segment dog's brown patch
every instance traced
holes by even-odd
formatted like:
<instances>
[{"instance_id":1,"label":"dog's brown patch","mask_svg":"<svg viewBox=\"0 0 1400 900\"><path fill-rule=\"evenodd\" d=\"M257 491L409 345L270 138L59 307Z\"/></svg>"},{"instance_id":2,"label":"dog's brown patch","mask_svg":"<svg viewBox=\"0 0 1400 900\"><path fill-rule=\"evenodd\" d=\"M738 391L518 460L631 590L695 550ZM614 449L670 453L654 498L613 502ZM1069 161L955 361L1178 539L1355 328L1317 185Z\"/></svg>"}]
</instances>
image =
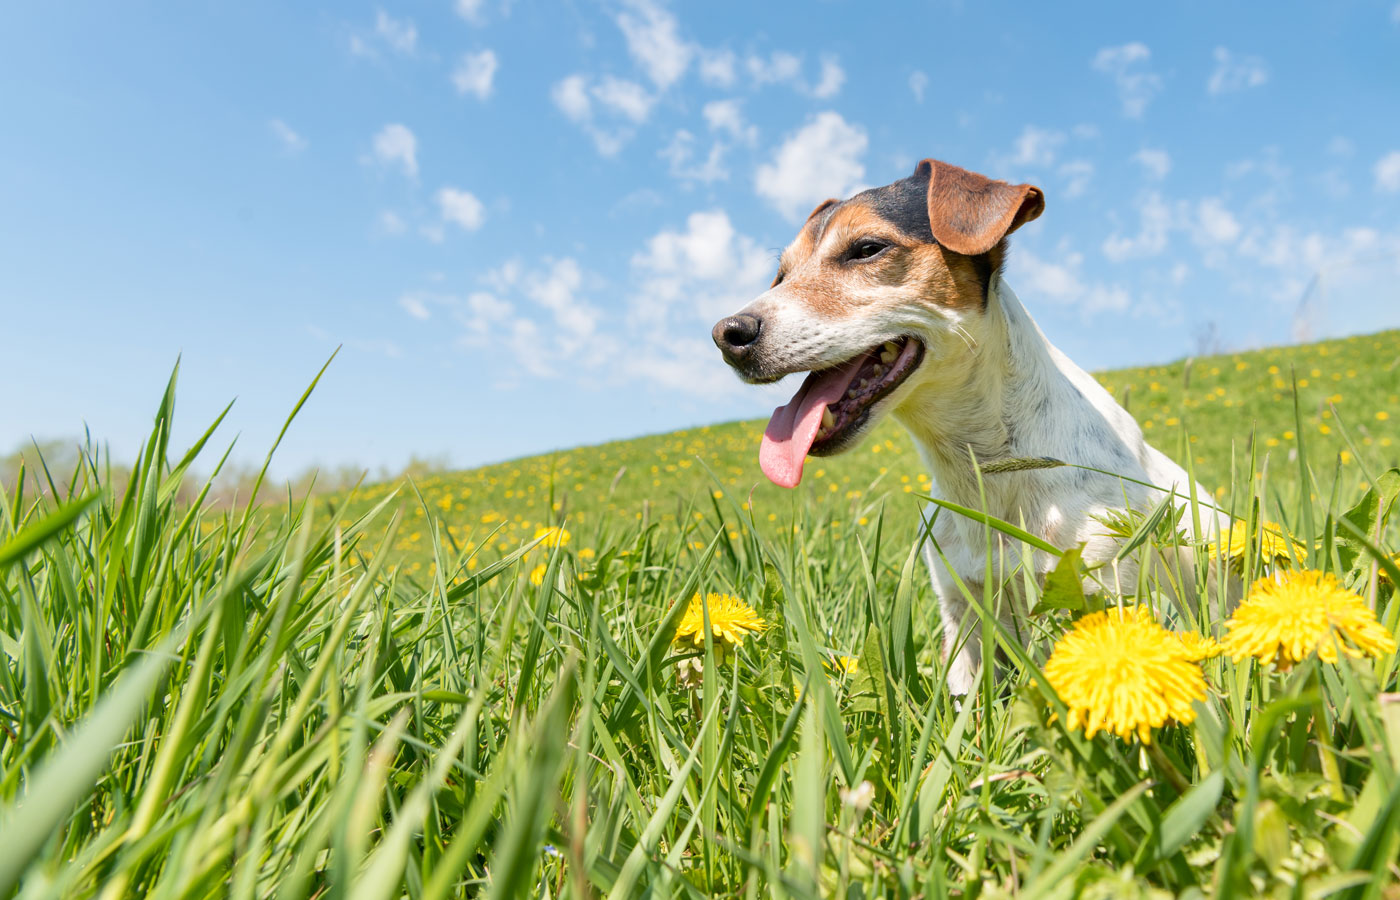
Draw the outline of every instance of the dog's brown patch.
<instances>
[{"instance_id":1,"label":"dog's brown patch","mask_svg":"<svg viewBox=\"0 0 1400 900\"><path fill-rule=\"evenodd\" d=\"M840 204L829 201L818 207L783 254L774 286L781 283L816 315L838 317L872 302L925 302L945 307L976 308L983 303L986 275L973 260L930 241L918 239L883 213L875 199L862 195ZM855 261L846 258L854 244L873 240L891 245L878 259Z\"/></svg>"}]
</instances>

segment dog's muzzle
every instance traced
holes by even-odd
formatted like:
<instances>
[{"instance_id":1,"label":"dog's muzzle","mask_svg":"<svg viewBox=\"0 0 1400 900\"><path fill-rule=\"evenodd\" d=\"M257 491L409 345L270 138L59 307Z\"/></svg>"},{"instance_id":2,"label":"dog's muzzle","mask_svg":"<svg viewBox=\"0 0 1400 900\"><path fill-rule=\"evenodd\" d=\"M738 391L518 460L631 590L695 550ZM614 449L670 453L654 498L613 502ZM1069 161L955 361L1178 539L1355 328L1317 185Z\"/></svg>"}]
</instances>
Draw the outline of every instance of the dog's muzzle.
<instances>
[{"instance_id":1,"label":"dog's muzzle","mask_svg":"<svg viewBox=\"0 0 1400 900\"><path fill-rule=\"evenodd\" d=\"M762 329L762 320L754 315L746 314L739 314L719 321L712 330L712 338L726 360L732 365L740 363L748 357L756 345Z\"/></svg>"}]
</instances>

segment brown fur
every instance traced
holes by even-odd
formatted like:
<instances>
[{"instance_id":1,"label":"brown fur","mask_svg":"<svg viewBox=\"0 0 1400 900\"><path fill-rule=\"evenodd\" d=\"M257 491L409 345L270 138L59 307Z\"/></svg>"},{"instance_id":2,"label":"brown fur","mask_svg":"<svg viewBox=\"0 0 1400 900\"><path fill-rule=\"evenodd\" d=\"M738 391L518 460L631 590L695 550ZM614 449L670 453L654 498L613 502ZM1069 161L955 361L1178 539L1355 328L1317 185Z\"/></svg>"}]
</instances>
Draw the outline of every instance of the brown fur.
<instances>
[{"instance_id":1,"label":"brown fur","mask_svg":"<svg viewBox=\"0 0 1400 900\"><path fill-rule=\"evenodd\" d=\"M840 204L830 199L817 207L783 254L774 284L785 283L816 315L842 316L865 288L902 288L898 294L949 307L976 308L984 302L985 277L970 257L941 245L911 238L882 217L869 205L857 198ZM855 243L876 238L893 246L879 258L866 261L845 261L844 256ZM1000 266L1002 244L992 247L991 271ZM828 216L820 215L835 206Z\"/></svg>"}]
</instances>

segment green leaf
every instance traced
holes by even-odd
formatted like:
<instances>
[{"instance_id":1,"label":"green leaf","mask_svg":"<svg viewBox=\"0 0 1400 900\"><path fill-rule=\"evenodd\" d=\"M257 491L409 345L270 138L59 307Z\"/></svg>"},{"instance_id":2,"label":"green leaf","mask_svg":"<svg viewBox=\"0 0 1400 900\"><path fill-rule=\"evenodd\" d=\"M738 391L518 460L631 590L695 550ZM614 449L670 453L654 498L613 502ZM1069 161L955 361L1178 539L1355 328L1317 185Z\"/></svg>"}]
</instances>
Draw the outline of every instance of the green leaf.
<instances>
[{"instance_id":1,"label":"green leaf","mask_svg":"<svg viewBox=\"0 0 1400 900\"><path fill-rule=\"evenodd\" d=\"M76 521L99 499L99 495L94 494L64 503L53 512L36 522L32 522L21 528L5 543L0 545L0 572L44 544Z\"/></svg>"},{"instance_id":2,"label":"green leaf","mask_svg":"<svg viewBox=\"0 0 1400 900\"><path fill-rule=\"evenodd\" d=\"M1038 600L1031 612L1033 616L1055 610L1083 611L1086 606L1082 580L1084 572L1082 561L1083 544L1065 551L1054 568L1047 574Z\"/></svg>"}]
</instances>

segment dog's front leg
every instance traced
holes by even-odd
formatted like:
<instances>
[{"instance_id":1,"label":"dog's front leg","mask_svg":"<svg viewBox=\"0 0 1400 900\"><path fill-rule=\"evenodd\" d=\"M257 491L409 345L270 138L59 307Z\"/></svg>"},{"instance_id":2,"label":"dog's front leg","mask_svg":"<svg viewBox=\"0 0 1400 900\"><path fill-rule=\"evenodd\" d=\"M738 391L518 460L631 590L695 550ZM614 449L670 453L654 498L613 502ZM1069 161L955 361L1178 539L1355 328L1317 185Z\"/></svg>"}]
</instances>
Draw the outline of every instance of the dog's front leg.
<instances>
[{"instance_id":1,"label":"dog's front leg","mask_svg":"<svg viewBox=\"0 0 1400 900\"><path fill-rule=\"evenodd\" d=\"M980 621L949 572L942 557L930 543L925 543L923 551L934 591L939 603L940 621L943 634L943 656L945 680L949 693L955 696L965 695L971 691L977 677L981 656Z\"/></svg>"}]
</instances>

